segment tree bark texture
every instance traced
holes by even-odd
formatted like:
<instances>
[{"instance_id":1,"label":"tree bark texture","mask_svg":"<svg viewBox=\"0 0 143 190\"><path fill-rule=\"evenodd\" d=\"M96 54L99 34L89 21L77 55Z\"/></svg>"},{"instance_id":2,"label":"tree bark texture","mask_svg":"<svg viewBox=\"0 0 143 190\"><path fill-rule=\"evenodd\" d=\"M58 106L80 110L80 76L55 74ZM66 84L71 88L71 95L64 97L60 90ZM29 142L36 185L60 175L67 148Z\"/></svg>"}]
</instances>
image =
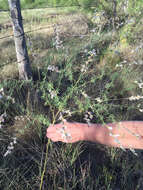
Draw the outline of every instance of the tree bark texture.
<instances>
[{"instance_id":1,"label":"tree bark texture","mask_svg":"<svg viewBox=\"0 0 143 190\"><path fill-rule=\"evenodd\" d=\"M28 80L32 78L31 66L30 65L27 48L26 43L23 26L22 17L21 13L20 0L8 0L10 9L10 13L12 21L13 27L14 39L15 43L16 53L18 64L19 74L19 78L24 80Z\"/></svg>"}]
</instances>

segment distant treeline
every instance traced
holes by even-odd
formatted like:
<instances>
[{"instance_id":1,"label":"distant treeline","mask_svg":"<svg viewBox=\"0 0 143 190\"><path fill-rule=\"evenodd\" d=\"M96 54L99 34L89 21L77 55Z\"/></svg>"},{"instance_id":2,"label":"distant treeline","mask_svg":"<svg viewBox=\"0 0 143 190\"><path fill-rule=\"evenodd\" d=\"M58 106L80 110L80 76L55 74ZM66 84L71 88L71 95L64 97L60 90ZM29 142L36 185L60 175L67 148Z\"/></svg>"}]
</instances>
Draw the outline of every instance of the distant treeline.
<instances>
[{"instance_id":1,"label":"distant treeline","mask_svg":"<svg viewBox=\"0 0 143 190\"><path fill-rule=\"evenodd\" d=\"M95 2L97 2L97 0L20 0L21 4L21 7L24 8L35 8L47 6L51 7L62 6L79 6L86 7L95 6ZM8 0L0 0L0 9L8 10L6 9L10 8L8 6Z\"/></svg>"},{"instance_id":2,"label":"distant treeline","mask_svg":"<svg viewBox=\"0 0 143 190\"><path fill-rule=\"evenodd\" d=\"M129 16L129 15L132 16L138 15L140 16L143 11L143 0L136 0L138 1L132 0L20 0L22 9L34 8L55 7L64 7L79 6L85 10L92 10L97 11L101 10L105 12L108 17L114 17L114 19L121 15L122 12ZM8 4L8 0L0 0L0 10L8 10L9 8Z\"/></svg>"}]
</instances>

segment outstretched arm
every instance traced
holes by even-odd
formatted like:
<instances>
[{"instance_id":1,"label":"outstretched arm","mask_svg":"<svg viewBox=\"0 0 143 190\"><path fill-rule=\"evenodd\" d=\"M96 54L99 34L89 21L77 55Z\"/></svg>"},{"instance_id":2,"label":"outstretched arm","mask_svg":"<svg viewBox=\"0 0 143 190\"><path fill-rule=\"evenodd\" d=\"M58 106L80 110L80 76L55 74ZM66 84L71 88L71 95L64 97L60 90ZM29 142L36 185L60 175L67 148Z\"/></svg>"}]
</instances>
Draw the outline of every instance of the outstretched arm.
<instances>
[{"instance_id":1,"label":"outstretched arm","mask_svg":"<svg viewBox=\"0 0 143 190\"><path fill-rule=\"evenodd\" d=\"M141 121L122 121L124 122L115 123L111 123L103 125L101 124L91 124L89 127L87 124L79 123L69 123L67 122L63 124L57 124L53 126L50 126L47 130L47 137L54 141L60 141L70 143L72 143L83 140L95 142L106 145L116 147L130 148L139 149L143 149L143 122Z\"/></svg>"}]
</instances>

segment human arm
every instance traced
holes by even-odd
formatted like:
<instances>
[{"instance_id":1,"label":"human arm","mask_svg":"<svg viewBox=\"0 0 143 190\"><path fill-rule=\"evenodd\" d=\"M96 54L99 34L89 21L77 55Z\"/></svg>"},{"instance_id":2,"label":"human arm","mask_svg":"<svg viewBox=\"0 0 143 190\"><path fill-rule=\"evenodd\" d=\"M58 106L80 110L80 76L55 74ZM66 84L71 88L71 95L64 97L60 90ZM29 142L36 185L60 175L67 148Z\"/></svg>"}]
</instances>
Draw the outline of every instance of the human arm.
<instances>
[{"instance_id":1,"label":"human arm","mask_svg":"<svg viewBox=\"0 0 143 190\"><path fill-rule=\"evenodd\" d=\"M88 141L90 141L102 144L109 146L116 147L132 148L139 149L143 149L143 122L141 121L122 121L124 122L115 123L111 123L103 125L101 124L91 124L89 127L87 124L79 123L70 123L66 122L64 125L66 126L66 132L70 134L72 138L68 139L63 139L58 129L62 128L63 124L59 124L52 126L50 126L47 130L47 137L54 141L59 141L71 143L83 140Z\"/></svg>"}]
</instances>

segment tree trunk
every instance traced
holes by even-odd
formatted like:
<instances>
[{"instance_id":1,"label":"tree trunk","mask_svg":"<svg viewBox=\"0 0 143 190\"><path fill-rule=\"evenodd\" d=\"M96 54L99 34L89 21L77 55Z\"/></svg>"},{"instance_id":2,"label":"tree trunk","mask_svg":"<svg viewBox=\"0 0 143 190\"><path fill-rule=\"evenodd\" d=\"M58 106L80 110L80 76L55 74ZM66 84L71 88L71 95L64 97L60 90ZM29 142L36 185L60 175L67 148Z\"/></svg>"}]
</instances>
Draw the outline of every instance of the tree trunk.
<instances>
[{"instance_id":1,"label":"tree trunk","mask_svg":"<svg viewBox=\"0 0 143 190\"><path fill-rule=\"evenodd\" d=\"M24 80L28 80L32 78L31 66L30 65L27 49L26 43L23 26L22 19L20 3L20 0L8 0L10 9L10 13L12 21L13 27L14 39L15 43L16 53L18 64L19 74L19 78Z\"/></svg>"}]
</instances>

